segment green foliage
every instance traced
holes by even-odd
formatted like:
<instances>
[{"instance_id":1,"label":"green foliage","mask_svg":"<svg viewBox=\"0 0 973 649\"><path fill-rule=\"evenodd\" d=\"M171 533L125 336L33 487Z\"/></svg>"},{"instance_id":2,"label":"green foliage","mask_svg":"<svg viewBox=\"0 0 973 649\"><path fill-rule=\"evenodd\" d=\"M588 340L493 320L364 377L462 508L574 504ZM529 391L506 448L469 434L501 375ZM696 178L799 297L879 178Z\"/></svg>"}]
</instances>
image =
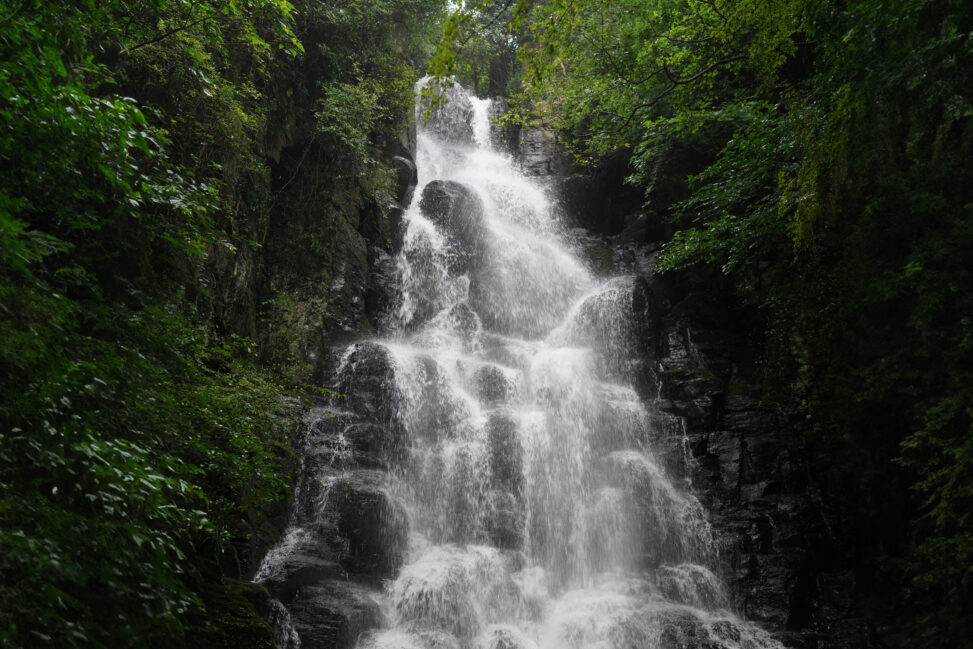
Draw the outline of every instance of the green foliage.
<instances>
[{"instance_id":1,"label":"green foliage","mask_svg":"<svg viewBox=\"0 0 973 649\"><path fill-rule=\"evenodd\" d=\"M382 145L398 140L412 117L415 85L420 76L419 68L408 59L427 60L431 55L430 48L443 4L440 0L375 0L368 2L338 0L328 3L308 2L302 14L301 30L313 49L309 54L309 63L322 72L315 86L304 90L314 98L315 146L328 153L330 174L340 181L338 191L347 193L351 179L360 191L360 201L387 204L391 185L391 170L382 164Z\"/></svg>"},{"instance_id":2,"label":"green foliage","mask_svg":"<svg viewBox=\"0 0 973 649\"><path fill-rule=\"evenodd\" d=\"M264 147L290 95L278 86L310 59L327 64L311 75L318 122L311 139L330 162L367 193L387 192L387 176L379 169L376 140L397 134L410 110L415 71L404 58L429 56L418 35L433 28L440 3L404 1L290 3L285 0L23 0L0 7L0 337L0 611L0 647L172 647L209 637L229 639L208 606L238 606L243 596L228 596L215 557L245 535L256 512L287 495L279 460L298 426L293 401L275 374L258 366L256 343L232 334L236 265L267 239L274 197Z\"/></svg>"},{"instance_id":3,"label":"green foliage","mask_svg":"<svg viewBox=\"0 0 973 649\"><path fill-rule=\"evenodd\" d=\"M10 431L0 439L0 480L5 488L0 511L4 556L0 563L5 585L0 591L5 620L0 635L9 646L28 646L41 633L59 646L114 646L119 638L142 638L147 647L179 637L182 616L200 603L184 582L194 569L189 555L197 539L237 532L244 513L282 495L283 485L274 472L273 446L284 444L293 427L279 389L223 345L214 347L202 331L192 329L185 318L155 307L127 312L92 304L94 320L111 315L112 330L88 336L64 327L59 333L71 342L53 358L38 353L27 377L5 375L3 388L17 397L4 400L2 416Z\"/></svg>"},{"instance_id":4,"label":"green foliage","mask_svg":"<svg viewBox=\"0 0 973 649\"><path fill-rule=\"evenodd\" d=\"M373 80L365 80L358 84L332 82L324 85L315 116L317 121L317 133L325 140L325 146L336 151L346 165L350 165L364 169L373 167L376 161L371 134L379 128L380 122L388 118L388 108L382 103L378 84Z\"/></svg>"},{"instance_id":5,"label":"green foliage","mask_svg":"<svg viewBox=\"0 0 973 649\"><path fill-rule=\"evenodd\" d=\"M780 217L781 191L778 181L780 174L795 164L798 148L791 122L774 117L772 108L749 105L736 107L730 114L713 113L707 116L711 120L730 120L739 130L725 146L717 162L690 180L695 190L692 196L680 204L677 216L688 225L694 222L699 224L678 231L662 256L662 267L674 269L697 263L718 263L724 273L754 274L753 264L764 262L783 246L786 250L788 232ZM637 149L635 180L644 177L644 161L653 159L648 140ZM673 133L673 125L671 120L662 131ZM775 260L787 265L787 256Z\"/></svg>"},{"instance_id":6,"label":"green foliage","mask_svg":"<svg viewBox=\"0 0 973 649\"><path fill-rule=\"evenodd\" d=\"M799 28L803 7L799 0L792 2L717 2L689 0L670 2L553 0L541 3L518 3L513 25L528 32L531 43L519 52L525 67L525 88L538 106L553 115L556 125L571 135L576 149L596 156L637 145L652 121L714 106L735 95L743 84L756 86L767 81L795 48L793 36Z\"/></svg>"},{"instance_id":7,"label":"green foliage","mask_svg":"<svg viewBox=\"0 0 973 649\"><path fill-rule=\"evenodd\" d=\"M471 88L478 96L493 95L510 96L520 89L520 71L515 65L520 38L510 32L510 24L514 17L513 2L495 5L489 2L478 2L456 9L448 18L443 28L443 32L429 66L434 82L427 87L433 92L455 81ZM433 101L441 101L443 97L436 95Z\"/></svg>"}]
</instances>

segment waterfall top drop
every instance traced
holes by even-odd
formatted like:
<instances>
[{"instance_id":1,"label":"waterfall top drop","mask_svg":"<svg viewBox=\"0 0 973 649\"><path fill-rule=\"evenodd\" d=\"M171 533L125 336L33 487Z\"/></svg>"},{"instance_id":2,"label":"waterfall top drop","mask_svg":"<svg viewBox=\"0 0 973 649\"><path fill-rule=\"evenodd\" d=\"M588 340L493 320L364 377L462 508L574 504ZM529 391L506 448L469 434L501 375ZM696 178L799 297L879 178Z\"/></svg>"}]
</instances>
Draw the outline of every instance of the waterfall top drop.
<instances>
[{"instance_id":1,"label":"waterfall top drop","mask_svg":"<svg viewBox=\"0 0 973 649\"><path fill-rule=\"evenodd\" d=\"M491 99L481 99L474 97L469 98L473 108L473 113L471 124L473 131L473 138L477 147L483 149L490 147L490 135L491 127L489 114L492 103Z\"/></svg>"}]
</instances>

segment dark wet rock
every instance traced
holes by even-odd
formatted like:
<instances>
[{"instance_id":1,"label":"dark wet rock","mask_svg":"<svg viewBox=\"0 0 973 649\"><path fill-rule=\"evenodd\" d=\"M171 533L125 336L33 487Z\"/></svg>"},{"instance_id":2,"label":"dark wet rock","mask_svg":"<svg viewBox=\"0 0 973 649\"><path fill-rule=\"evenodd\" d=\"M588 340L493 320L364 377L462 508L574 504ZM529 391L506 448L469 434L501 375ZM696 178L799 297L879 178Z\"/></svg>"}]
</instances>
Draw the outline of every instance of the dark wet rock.
<instances>
[{"instance_id":1,"label":"dark wet rock","mask_svg":"<svg viewBox=\"0 0 973 649\"><path fill-rule=\"evenodd\" d=\"M529 176L539 176L562 175L568 172L571 166L571 161L559 143L555 132L540 127L525 127L520 130L519 136L518 155L523 173Z\"/></svg>"},{"instance_id":2,"label":"dark wet rock","mask_svg":"<svg viewBox=\"0 0 973 649\"><path fill-rule=\"evenodd\" d=\"M800 549L777 550L773 554L755 553L749 556L746 582L751 588L742 594L743 600L743 610L747 617L770 628L788 628L790 618L802 616L808 602L804 601L808 595L804 590L809 586L801 582L808 578L805 574L806 552ZM795 622L801 621L795 618Z\"/></svg>"},{"instance_id":3,"label":"dark wet rock","mask_svg":"<svg viewBox=\"0 0 973 649\"><path fill-rule=\"evenodd\" d=\"M384 465L389 459L398 456L405 444L405 439L400 429L389 427L367 422L362 422L349 425L344 429L342 434L355 451L356 460L359 466L365 466L372 464Z\"/></svg>"},{"instance_id":4,"label":"dark wet rock","mask_svg":"<svg viewBox=\"0 0 973 649\"><path fill-rule=\"evenodd\" d=\"M483 348L484 357L494 362L511 367L523 367L524 363L524 358L518 345L517 341L511 339L504 336L487 331L479 338Z\"/></svg>"},{"instance_id":5,"label":"dark wet rock","mask_svg":"<svg viewBox=\"0 0 973 649\"><path fill-rule=\"evenodd\" d=\"M420 109L425 113L423 116L425 132L435 134L438 138L451 142L461 144L474 144L472 124L473 106L469 97L457 83L442 89L445 96L445 102L444 106L448 106L448 110L434 110L424 112L429 106L428 99Z\"/></svg>"},{"instance_id":6,"label":"dark wet rock","mask_svg":"<svg viewBox=\"0 0 973 649\"><path fill-rule=\"evenodd\" d=\"M370 250L370 272L368 289L364 296L366 315L375 325L382 325L388 322L400 304L398 285L399 276L397 259L381 248L375 247Z\"/></svg>"},{"instance_id":7,"label":"dark wet rock","mask_svg":"<svg viewBox=\"0 0 973 649\"><path fill-rule=\"evenodd\" d=\"M342 475L331 488L328 500L336 515L336 529L345 547L341 548L340 564L351 573L389 578L401 565L406 547L408 534L408 520L401 505L392 500L385 487L386 476L383 472L362 470Z\"/></svg>"},{"instance_id":8,"label":"dark wet rock","mask_svg":"<svg viewBox=\"0 0 973 649\"><path fill-rule=\"evenodd\" d=\"M411 199L412 193L418 181L417 168L415 163L409 158L396 155L390 161L395 173L395 197L397 202L401 205L407 205Z\"/></svg>"},{"instance_id":9,"label":"dark wet rock","mask_svg":"<svg viewBox=\"0 0 973 649\"><path fill-rule=\"evenodd\" d=\"M658 214L639 209L625 214L622 218L622 230L611 239L613 246L621 248L645 245L658 241L669 241L674 231L674 225L663 220Z\"/></svg>"},{"instance_id":10,"label":"dark wet rock","mask_svg":"<svg viewBox=\"0 0 973 649\"><path fill-rule=\"evenodd\" d=\"M613 210L602 179L592 175L576 173L560 180L560 192L564 213L568 224L575 227L582 227L601 234L614 235L622 230L624 223L622 216L617 210Z\"/></svg>"},{"instance_id":11,"label":"dark wet rock","mask_svg":"<svg viewBox=\"0 0 973 649\"><path fill-rule=\"evenodd\" d=\"M273 575L267 578L264 584L273 596L284 605L290 605L299 591L305 588L319 585L326 580L346 579L346 573L337 562L328 560L312 554L295 552L288 556L279 570Z\"/></svg>"},{"instance_id":12,"label":"dark wet rock","mask_svg":"<svg viewBox=\"0 0 973 649\"><path fill-rule=\"evenodd\" d=\"M399 144L411 159L415 160L418 151L417 134L417 124L413 114L406 124L400 131L398 139Z\"/></svg>"},{"instance_id":13,"label":"dark wet rock","mask_svg":"<svg viewBox=\"0 0 973 649\"><path fill-rule=\"evenodd\" d=\"M456 253L452 261L452 271L457 274L467 273L477 265L484 248L483 237L484 233L483 204L475 192L465 185L452 181L437 180L427 184L422 193L420 204L423 214L433 222L451 242L451 249Z\"/></svg>"},{"instance_id":14,"label":"dark wet rock","mask_svg":"<svg viewBox=\"0 0 973 649\"><path fill-rule=\"evenodd\" d=\"M611 236L619 235L628 228L635 229L632 215L638 213L642 202L640 192L623 182L629 172L627 158L621 154L606 161L596 168L563 173L556 184L566 222L569 226L582 227L595 233Z\"/></svg>"},{"instance_id":15,"label":"dark wet rock","mask_svg":"<svg viewBox=\"0 0 973 649\"><path fill-rule=\"evenodd\" d=\"M491 130L491 144L495 149L511 154L517 153L520 142L522 127L515 121L503 122L502 118L507 112L509 108L507 100L503 97L493 97L490 107L489 115L493 126Z\"/></svg>"},{"instance_id":16,"label":"dark wet rock","mask_svg":"<svg viewBox=\"0 0 973 649\"><path fill-rule=\"evenodd\" d=\"M525 523L525 512L522 498L509 491L499 490L492 490L487 495L487 505L488 509L487 532L491 544L499 548L516 550L523 548Z\"/></svg>"},{"instance_id":17,"label":"dark wet rock","mask_svg":"<svg viewBox=\"0 0 973 649\"><path fill-rule=\"evenodd\" d=\"M364 632L379 625L382 619L379 601L380 594L354 583L340 580L330 580L317 585L301 588L288 608L293 626L299 636L301 649L344 649L354 646L359 636Z\"/></svg>"},{"instance_id":18,"label":"dark wet rock","mask_svg":"<svg viewBox=\"0 0 973 649\"><path fill-rule=\"evenodd\" d=\"M728 385L726 394L722 402L720 417L720 427L730 430L758 433L768 433L775 430L778 422L774 413L764 408L757 398L747 395L734 393L734 389L739 389L732 381Z\"/></svg>"},{"instance_id":19,"label":"dark wet rock","mask_svg":"<svg viewBox=\"0 0 973 649\"><path fill-rule=\"evenodd\" d=\"M609 377L631 380L645 373L645 367L650 366L657 356L657 339L659 335L659 309L651 292L642 278L619 278L611 282L601 291L588 297L577 308L566 328L559 334L563 342L590 347L597 351L602 365L602 372Z\"/></svg>"},{"instance_id":20,"label":"dark wet rock","mask_svg":"<svg viewBox=\"0 0 973 649\"><path fill-rule=\"evenodd\" d=\"M455 435L465 416L464 404L450 388L448 381L437 361L429 355L417 358L418 366L414 381L419 393L411 405L409 416L410 429L413 433L421 436L428 442L432 442Z\"/></svg>"},{"instance_id":21,"label":"dark wet rock","mask_svg":"<svg viewBox=\"0 0 973 649\"><path fill-rule=\"evenodd\" d=\"M613 271L614 265L613 260L615 252L604 236L594 233L579 227L574 227L569 229L570 240L592 271L599 275L608 275Z\"/></svg>"},{"instance_id":22,"label":"dark wet rock","mask_svg":"<svg viewBox=\"0 0 973 649\"><path fill-rule=\"evenodd\" d=\"M472 348L476 342L481 329L480 319L472 309L464 301L453 306L448 313L449 324L454 332L462 338L464 345L468 348Z\"/></svg>"},{"instance_id":23,"label":"dark wet rock","mask_svg":"<svg viewBox=\"0 0 973 649\"><path fill-rule=\"evenodd\" d=\"M441 630L425 630L417 628L410 630L408 635L409 639L404 641L401 647L420 647L424 649L465 649L466 645L461 644L460 640L451 633ZM387 641L378 640L370 633L363 636L357 646L363 649L376 649L388 647Z\"/></svg>"},{"instance_id":24,"label":"dark wet rock","mask_svg":"<svg viewBox=\"0 0 973 649\"><path fill-rule=\"evenodd\" d=\"M351 352L347 357L337 377L336 388L344 397L336 401L337 408L341 410L349 410L371 422L396 427L399 409L400 399L395 383L395 363L388 349L377 343L366 342L355 344Z\"/></svg>"},{"instance_id":25,"label":"dark wet rock","mask_svg":"<svg viewBox=\"0 0 973 649\"><path fill-rule=\"evenodd\" d=\"M726 606L725 597L718 578L711 572L703 567L689 564L671 566L662 566L653 573L653 581L666 600L708 610L718 610Z\"/></svg>"},{"instance_id":26,"label":"dark wet rock","mask_svg":"<svg viewBox=\"0 0 973 649\"><path fill-rule=\"evenodd\" d=\"M478 646L482 649L525 649L525 643L521 636L509 629L501 627L496 627L488 630L478 642Z\"/></svg>"},{"instance_id":27,"label":"dark wet rock","mask_svg":"<svg viewBox=\"0 0 973 649\"><path fill-rule=\"evenodd\" d=\"M484 404L493 406L507 403L513 399L517 392L517 386L507 375L503 369L495 365L481 364L473 370L472 381L475 394Z\"/></svg>"},{"instance_id":28,"label":"dark wet rock","mask_svg":"<svg viewBox=\"0 0 973 649\"><path fill-rule=\"evenodd\" d=\"M640 344L640 350L650 362L657 360L659 355L659 348L661 343L663 306L644 278L638 276L634 281L632 291L632 311L636 338Z\"/></svg>"},{"instance_id":29,"label":"dark wet rock","mask_svg":"<svg viewBox=\"0 0 973 649\"><path fill-rule=\"evenodd\" d=\"M325 413L323 417L310 424L305 455L315 466L327 466L337 469L364 468L386 468L389 459L397 456L401 451L404 441L398 429L366 421L351 413Z\"/></svg>"},{"instance_id":30,"label":"dark wet rock","mask_svg":"<svg viewBox=\"0 0 973 649\"><path fill-rule=\"evenodd\" d=\"M518 494L522 492L523 486L523 449L518 432L517 422L510 416L500 413L494 413L489 418L487 424L488 441L490 450L491 483L498 489L502 489Z\"/></svg>"},{"instance_id":31,"label":"dark wet rock","mask_svg":"<svg viewBox=\"0 0 973 649\"><path fill-rule=\"evenodd\" d=\"M718 649L719 645L706 643L710 638L708 632L697 617L688 611L672 608L659 611L653 614L657 619L657 623L664 628L658 639L658 649L684 649L688 647L698 647L708 649Z\"/></svg>"},{"instance_id":32,"label":"dark wet rock","mask_svg":"<svg viewBox=\"0 0 973 649\"><path fill-rule=\"evenodd\" d=\"M488 515L488 532L491 542L498 547L508 549L518 549L522 546L525 521L525 515L523 499L524 480L523 473L523 450L518 431L517 422L507 414L495 413L489 417L487 424L488 441L490 452L490 483L492 488L487 497Z\"/></svg>"},{"instance_id":33,"label":"dark wet rock","mask_svg":"<svg viewBox=\"0 0 973 649\"><path fill-rule=\"evenodd\" d=\"M694 330L683 323L668 317L662 320L659 350L660 356L658 377L660 382L663 399L662 408L686 418L690 430L711 429L715 425L725 389L725 380L720 373L724 368L722 359L712 359L701 352L694 339Z\"/></svg>"}]
</instances>

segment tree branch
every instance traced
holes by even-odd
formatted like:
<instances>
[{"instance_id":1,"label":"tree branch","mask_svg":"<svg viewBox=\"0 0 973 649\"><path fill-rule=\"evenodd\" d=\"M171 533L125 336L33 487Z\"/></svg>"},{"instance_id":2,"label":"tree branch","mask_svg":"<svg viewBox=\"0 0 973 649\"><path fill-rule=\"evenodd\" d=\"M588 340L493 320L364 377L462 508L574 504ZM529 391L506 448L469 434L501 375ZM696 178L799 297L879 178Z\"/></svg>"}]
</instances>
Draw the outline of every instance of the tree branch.
<instances>
[{"instance_id":1,"label":"tree branch","mask_svg":"<svg viewBox=\"0 0 973 649\"><path fill-rule=\"evenodd\" d=\"M663 64L662 68L665 72L665 74L669 81L676 86L689 84L716 68L733 62L747 58L746 55L736 55L734 56L725 58L715 62L689 77L681 78L676 77L669 69L667 64Z\"/></svg>"},{"instance_id":2,"label":"tree branch","mask_svg":"<svg viewBox=\"0 0 973 649\"><path fill-rule=\"evenodd\" d=\"M675 90L679 86L691 83L717 67L739 60L745 59L746 55L735 55L715 62L689 77L679 78L673 75L666 64L652 73L647 79L661 71L664 72L670 84L658 92L650 99L633 107L622 123L613 129L595 132L594 135L610 135L622 132L640 112L655 105Z\"/></svg>"},{"instance_id":3,"label":"tree branch","mask_svg":"<svg viewBox=\"0 0 973 649\"><path fill-rule=\"evenodd\" d=\"M207 16L172 29L156 37L140 43L131 47L122 50L123 55L142 48L159 42L173 35L214 18L213 16Z\"/></svg>"},{"instance_id":4,"label":"tree branch","mask_svg":"<svg viewBox=\"0 0 973 649\"><path fill-rule=\"evenodd\" d=\"M479 29L484 32L492 27L496 22L513 3L513 0L507 0L503 6L493 19L486 25ZM458 44L458 48L464 47L473 37L474 33L472 31L462 42Z\"/></svg>"}]
</instances>

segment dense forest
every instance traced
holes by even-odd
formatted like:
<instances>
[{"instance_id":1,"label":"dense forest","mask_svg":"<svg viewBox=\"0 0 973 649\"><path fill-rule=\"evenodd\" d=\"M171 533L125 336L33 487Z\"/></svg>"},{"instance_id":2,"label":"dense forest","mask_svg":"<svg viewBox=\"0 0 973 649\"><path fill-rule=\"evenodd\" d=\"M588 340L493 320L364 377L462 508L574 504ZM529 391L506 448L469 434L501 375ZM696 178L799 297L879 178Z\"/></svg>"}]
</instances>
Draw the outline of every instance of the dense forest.
<instances>
[{"instance_id":1,"label":"dense forest","mask_svg":"<svg viewBox=\"0 0 973 649\"><path fill-rule=\"evenodd\" d=\"M333 233L366 205L382 220L392 173L379 162L379 140L396 138L411 109L416 67L436 35L437 2L167 1L30 1L5 3L0 14L0 140L2 392L0 436L0 646L155 647L170 646L269 646L271 634L238 587L234 542L249 535L252 513L285 497L290 485L284 468L299 418L292 394L311 385L287 355L287 327L279 323L298 290L284 280L271 287L261 259L285 256L301 271L304 254L326 259L342 241ZM306 143L294 161L280 152L294 140ZM299 182L293 182L302 154L310 159Z\"/></svg>"},{"instance_id":2,"label":"dense forest","mask_svg":"<svg viewBox=\"0 0 973 649\"><path fill-rule=\"evenodd\" d=\"M449 6L437 0L10 0L0 11L0 647L271 647L272 631L256 612L247 548L265 512L287 502L303 399L313 397L319 378L301 350L336 340L341 331L309 332L309 312L357 308L307 287L331 287L352 230L369 230L390 255L394 251L397 173L392 161L412 120L415 82L428 72L444 86L454 79L481 94L506 97L508 125L543 125L562 141L580 170L622 165L627 185L672 236L659 255L660 269L683 278L703 300L714 300L760 340L765 403L800 415L801 433L831 460L822 491L855 522L845 538L861 567L860 598L871 600L902 646L970 646L973 629L973 100L973 6L960 0L817 2L806 0L522 0Z\"/></svg>"}]
</instances>

